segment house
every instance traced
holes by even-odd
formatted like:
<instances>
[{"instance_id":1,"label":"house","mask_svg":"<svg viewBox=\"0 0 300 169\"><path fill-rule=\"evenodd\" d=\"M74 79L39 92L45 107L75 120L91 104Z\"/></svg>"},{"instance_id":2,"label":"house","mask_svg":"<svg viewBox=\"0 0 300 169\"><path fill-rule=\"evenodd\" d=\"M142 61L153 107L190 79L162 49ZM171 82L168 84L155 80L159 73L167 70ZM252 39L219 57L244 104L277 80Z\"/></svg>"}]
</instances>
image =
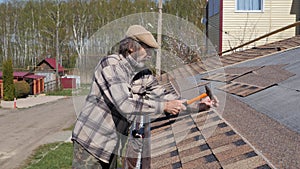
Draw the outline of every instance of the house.
<instances>
[{"instance_id":1,"label":"house","mask_svg":"<svg viewBox=\"0 0 300 169\"><path fill-rule=\"evenodd\" d=\"M300 9L300 1L298 0L293 0L292 6L291 9L291 14L297 15L296 16L296 21L299 21L300 19L300 14L299 9L300 11L299 7ZM299 25L296 29L296 34L299 35L300 33L300 29Z\"/></svg>"},{"instance_id":2,"label":"house","mask_svg":"<svg viewBox=\"0 0 300 169\"><path fill-rule=\"evenodd\" d=\"M188 81L192 75L197 80L197 84L207 84L220 101L220 106L206 111L199 112L188 109L177 116L167 116L163 114L146 121L144 147L140 154L136 152L124 163L130 167L137 166L141 155L140 163L144 166L149 166L154 169L159 168L180 168L184 169L195 168L268 168L298 168L300 159L300 109L299 105L300 91L299 85L300 81L300 36L295 36L290 38L274 42L226 55L210 62L215 63L217 59L222 63L217 65L199 62L187 65L170 73L172 77L165 74L159 83L175 83L177 78ZM168 92L176 93L181 90L180 95L184 95L187 89L179 86L177 90L168 89ZM187 95L186 99L190 99L201 92L198 92ZM200 86L195 90L202 90L204 86ZM179 84L165 85L175 87ZM279 47L280 51L273 49ZM129 147L128 151L134 150Z\"/></svg>"},{"instance_id":3,"label":"house","mask_svg":"<svg viewBox=\"0 0 300 169\"><path fill-rule=\"evenodd\" d=\"M37 64L37 66L31 71L35 73L34 74L38 75L45 76L45 90L46 92L55 90L57 86L56 83L56 59L54 58L46 58ZM59 63L58 65L58 74L60 77L64 75L64 69Z\"/></svg>"},{"instance_id":4,"label":"house","mask_svg":"<svg viewBox=\"0 0 300 169\"><path fill-rule=\"evenodd\" d=\"M25 81L30 85L30 94L33 95L39 94L44 92L44 76L38 75L32 74L34 73L26 72L13 72L14 80L15 81L20 81L24 80ZM3 98L3 85L2 72L0 72L0 98Z\"/></svg>"},{"instance_id":5,"label":"house","mask_svg":"<svg viewBox=\"0 0 300 169\"><path fill-rule=\"evenodd\" d=\"M300 20L300 0L208 0L206 22L206 34L218 52L221 52L232 48L242 44L273 31L296 22ZM300 25L296 28L294 27L268 37L244 47L244 48L248 48L285 39L300 34Z\"/></svg>"},{"instance_id":6,"label":"house","mask_svg":"<svg viewBox=\"0 0 300 169\"><path fill-rule=\"evenodd\" d=\"M45 89L46 91L50 91L54 89L56 86L56 59L54 58L48 58L44 59L39 63L37 65L33 70L36 75L41 75L46 77L45 80ZM70 88L78 88L80 85L80 76L70 75L65 74L65 70L63 66L59 64L58 65L58 73L60 77L61 84L63 89Z\"/></svg>"},{"instance_id":7,"label":"house","mask_svg":"<svg viewBox=\"0 0 300 169\"><path fill-rule=\"evenodd\" d=\"M37 65L34 69L35 74L45 76L45 83L46 83L57 80L56 79L56 59L54 58L46 58L37 64ZM59 76L63 76L64 74L64 69L59 63L58 66L58 72Z\"/></svg>"}]
</instances>

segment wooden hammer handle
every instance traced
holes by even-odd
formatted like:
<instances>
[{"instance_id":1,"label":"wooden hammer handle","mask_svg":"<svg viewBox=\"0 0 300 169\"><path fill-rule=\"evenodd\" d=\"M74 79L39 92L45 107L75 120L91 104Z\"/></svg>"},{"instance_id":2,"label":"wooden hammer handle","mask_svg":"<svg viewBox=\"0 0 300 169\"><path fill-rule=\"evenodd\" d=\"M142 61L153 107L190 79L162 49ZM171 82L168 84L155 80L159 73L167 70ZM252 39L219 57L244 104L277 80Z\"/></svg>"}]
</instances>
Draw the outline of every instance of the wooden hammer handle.
<instances>
[{"instance_id":1,"label":"wooden hammer handle","mask_svg":"<svg viewBox=\"0 0 300 169\"><path fill-rule=\"evenodd\" d=\"M206 97L209 96L205 93L202 94L192 99L186 101L187 105L194 103L193 102L201 100L201 99Z\"/></svg>"}]
</instances>

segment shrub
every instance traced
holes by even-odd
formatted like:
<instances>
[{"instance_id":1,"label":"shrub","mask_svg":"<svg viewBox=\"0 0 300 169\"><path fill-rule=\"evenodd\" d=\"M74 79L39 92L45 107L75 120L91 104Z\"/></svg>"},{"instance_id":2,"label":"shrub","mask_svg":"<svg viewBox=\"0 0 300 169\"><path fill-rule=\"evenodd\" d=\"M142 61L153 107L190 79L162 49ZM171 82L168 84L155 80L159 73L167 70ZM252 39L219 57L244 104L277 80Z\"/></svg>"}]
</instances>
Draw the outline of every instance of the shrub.
<instances>
[{"instance_id":1,"label":"shrub","mask_svg":"<svg viewBox=\"0 0 300 169\"><path fill-rule=\"evenodd\" d=\"M18 81L14 83L15 87L15 97L18 98L23 98L28 96L30 92L30 85L25 81Z\"/></svg>"},{"instance_id":2,"label":"shrub","mask_svg":"<svg viewBox=\"0 0 300 169\"><path fill-rule=\"evenodd\" d=\"M4 100L9 101L15 100L14 99L15 95L14 91L15 93L13 78L13 65L11 60L9 59L3 62L3 84L4 92L3 90L4 96Z\"/></svg>"}]
</instances>

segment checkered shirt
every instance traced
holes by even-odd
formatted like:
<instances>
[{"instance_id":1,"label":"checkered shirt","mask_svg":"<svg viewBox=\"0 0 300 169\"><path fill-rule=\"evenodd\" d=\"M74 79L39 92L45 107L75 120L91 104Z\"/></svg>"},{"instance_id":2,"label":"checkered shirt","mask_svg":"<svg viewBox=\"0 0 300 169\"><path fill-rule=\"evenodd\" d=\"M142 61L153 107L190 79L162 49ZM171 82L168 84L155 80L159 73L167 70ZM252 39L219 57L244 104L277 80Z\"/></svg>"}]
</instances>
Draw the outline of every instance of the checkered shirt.
<instances>
[{"instance_id":1,"label":"checkered shirt","mask_svg":"<svg viewBox=\"0 0 300 169\"><path fill-rule=\"evenodd\" d=\"M158 85L156 78L147 71L137 73L135 68L136 62L131 56L125 58L121 55L111 55L101 59L95 69L90 92L86 99L85 104L77 119L72 135L72 140L76 141L80 144L89 152L97 158L104 162L108 163L112 153L116 153L119 145L120 137L126 137L131 123L137 115L141 114L141 113L149 115L158 115L162 113L164 101L174 99L177 97L166 93L164 89Z\"/></svg>"}]
</instances>

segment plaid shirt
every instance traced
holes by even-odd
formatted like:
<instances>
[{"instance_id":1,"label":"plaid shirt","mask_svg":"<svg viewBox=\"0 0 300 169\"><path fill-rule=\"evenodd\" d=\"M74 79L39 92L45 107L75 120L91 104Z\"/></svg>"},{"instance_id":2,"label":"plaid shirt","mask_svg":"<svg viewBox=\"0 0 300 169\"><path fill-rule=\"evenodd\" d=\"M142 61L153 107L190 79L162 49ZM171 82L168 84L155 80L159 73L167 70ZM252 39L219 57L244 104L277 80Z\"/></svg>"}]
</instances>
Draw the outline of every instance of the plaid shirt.
<instances>
[{"instance_id":1,"label":"plaid shirt","mask_svg":"<svg viewBox=\"0 0 300 169\"><path fill-rule=\"evenodd\" d=\"M126 137L129 128L136 115L143 113L144 114L152 115L161 114L163 111L163 102L166 100L176 99L176 96L166 94L164 89L160 86L154 76L150 75L149 71L144 71L139 73L135 73L135 69L136 61L130 56L125 58L121 55L110 55L101 60L96 67L90 92L86 99L86 102L79 116L78 116L72 136L72 140L74 140L81 144L86 150L102 161L108 163L112 153L116 153L119 143L120 137Z\"/></svg>"}]
</instances>

